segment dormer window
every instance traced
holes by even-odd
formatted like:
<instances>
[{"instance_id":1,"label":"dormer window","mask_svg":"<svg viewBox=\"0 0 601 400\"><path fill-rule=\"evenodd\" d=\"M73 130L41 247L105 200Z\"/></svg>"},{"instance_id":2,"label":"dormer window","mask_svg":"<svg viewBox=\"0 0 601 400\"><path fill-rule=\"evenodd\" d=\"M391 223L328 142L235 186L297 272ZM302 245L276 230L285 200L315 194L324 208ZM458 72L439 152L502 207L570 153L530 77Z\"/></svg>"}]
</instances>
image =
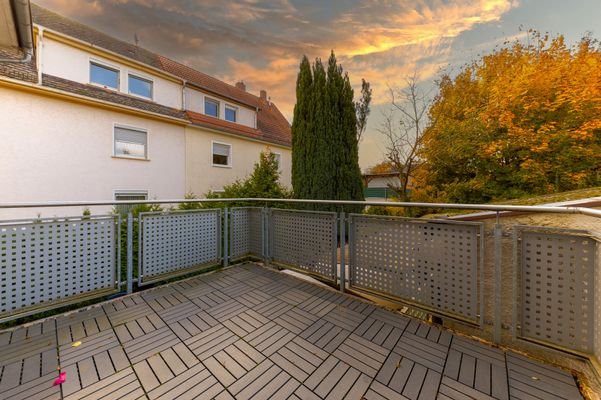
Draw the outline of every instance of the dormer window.
<instances>
[{"instance_id":1,"label":"dormer window","mask_svg":"<svg viewBox=\"0 0 601 400\"><path fill-rule=\"evenodd\" d=\"M205 114L214 117L219 118L219 102L215 100L207 98L205 98Z\"/></svg>"},{"instance_id":2,"label":"dormer window","mask_svg":"<svg viewBox=\"0 0 601 400\"><path fill-rule=\"evenodd\" d=\"M225 120L232 122L236 122L237 120L237 108L227 105L225 107Z\"/></svg>"},{"instance_id":3,"label":"dormer window","mask_svg":"<svg viewBox=\"0 0 601 400\"><path fill-rule=\"evenodd\" d=\"M90 64L90 82L97 85L115 90L119 90L119 70L114 68L109 67L100 63L91 61Z\"/></svg>"},{"instance_id":4,"label":"dormer window","mask_svg":"<svg viewBox=\"0 0 601 400\"><path fill-rule=\"evenodd\" d=\"M128 87L129 93L138 96L153 100L152 99L153 95L153 82L150 80L132 74L128 74Z\"/></svg>"}]
</instances>

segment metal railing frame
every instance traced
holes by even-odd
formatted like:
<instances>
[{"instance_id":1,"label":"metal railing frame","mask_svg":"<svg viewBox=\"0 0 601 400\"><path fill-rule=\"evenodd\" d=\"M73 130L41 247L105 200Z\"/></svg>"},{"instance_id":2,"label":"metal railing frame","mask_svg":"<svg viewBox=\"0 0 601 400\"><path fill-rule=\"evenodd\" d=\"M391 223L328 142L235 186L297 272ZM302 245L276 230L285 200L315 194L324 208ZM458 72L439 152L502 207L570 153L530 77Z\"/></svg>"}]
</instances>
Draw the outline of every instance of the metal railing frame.
<instances>
[{"instance_id":1,"label":"metal railing frame","mask_svg":"<svg viewBox=\"0 0 601 400\"><path fill-rule=\"evenodd\" d=\"M0 209L13 209L71 207L85 207L127 205L157 204L202 203L262 203L262 256L267 265L271 260L270 232L268 220L272 209L264 206L271 203L288 204L304 204L346 206L372 206L445 209L485 211L491 211L496 214L496 222L493 229L494 245L494 320L493 324L494 342L501 343L502 320L501 312L502 286L501 282L502 264L502 228L500 217L507 212L532 213L578 214L597 218L601 218L601 210L584 207L560 206L532 206L510 205L431 203L333 200L291 199L259 198L231 198L219 199L182 199L111 201L76 201L30 202L0 203ZM348 218L342 211L338 213L339 228L338 235L341 244L340 259L339 287L341 291L345 290L346 275L345 266L353 260L346 260L345 249L345 237L347 229ZM133 291L132 238L134 220L130 212L127 217L128 224L127 265L127 276L126 289L128 294ZM227 255L228 243L228 208L225 207L222 217L225 223L222 233L222 241L221 245L226 254L222 258L223 265L227 266L229 260ZM353 241L351 236L348 241ZM481 313L481 323L483 318Z\"/></svg>"}]
</instances>

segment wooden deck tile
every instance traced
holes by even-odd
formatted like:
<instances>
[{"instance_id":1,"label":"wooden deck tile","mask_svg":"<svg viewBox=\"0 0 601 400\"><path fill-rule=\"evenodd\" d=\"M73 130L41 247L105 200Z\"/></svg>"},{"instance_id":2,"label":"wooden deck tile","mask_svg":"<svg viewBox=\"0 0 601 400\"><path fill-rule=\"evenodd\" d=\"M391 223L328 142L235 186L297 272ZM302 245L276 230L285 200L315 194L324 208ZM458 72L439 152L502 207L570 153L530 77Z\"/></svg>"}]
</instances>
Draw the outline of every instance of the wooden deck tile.
<instances>
[{"instance_id":1,"label":"wooden deck tile","mask_svg":"<svg viewBox=\"0 0 601 400\"><path fill-rule=\"evenodd\" d=\"M567 372L554 367L538 363L514 353L507 353L507 366L509 382L509 391L511 397L528 399L530 397L550 399L583 399L575 384L574 378Z\"/></svg>"},{"instance_id":2,"label":"wooden deck tile","mask_svg":"<svg viewBox=\"0 0 601 400\"><path fill-rule=\"evenodd\" d=\"M193 315L200 313L201 311L200 307L189 301L188 301L157 311L158 316L167 324L169 325Z\"/></svg>"},{"instance_id":3,"label":"wooden deck tile","mask_svg":"<svg viewBox=\"0 0 601 400\"><path fill-rule=\"evenodd\" d=\"M60 387L51 385L58 375L57 371L55 371L38 378L9 389L0 389L0 399L13 400L30 400L34 399L39 400L61 400L61 394Z\"/></svg>"},{"instance_id":4,"label":"wooden deck tile","mask_svg":"<svg viewBox=\"0 0 601 400\"><path fill-rule=\"evenodd\" d=\"M322 317L327 314L336 307L336 304L330 301L317 297L313 296L298 305L300 308L319 317Z\"/></svg>"},{"instance_id":5,"label":"wooden deck tile","mask_svg":"<svg viewBox=\"0 0 601 400\"><path fill-rule=\"evenodd\" d=\"M170 308L189 301L187 298L173 287L169 286L163 286L165 287L156 288L142 294L143 299L148 303L151 308L157 312L165 309Z\"/></svg>"},{"instance_id":6,"label":"wooden deck tile","mask_svg":"<svg viewBox=\"0 0 601 400\"><path fill-rule=\"evenodd\" d=\"M124 343L149 333L165 326L165 322L159 318L157 314L152 313L146 316L119 325L114 328L117 335L121 343Z\"/></svg>"},{"instance_id":7,"label":"wooden deck tile","mask_svg":"<svg viewBox=\"0 0 601 400\"><path fill-rule=\"evenodd\" d=\"M232 299L217 305L206 310L212 317L219 321L224 321L229 319L249 309L244 305L237 301Z\"/></svg>"},{"instance_id":8,"label":"wooden deck tile","mask_svg":"<svg viewBox=\"0 0 601 400\"><path fill-rule=\"evenodd\" d=\"M432 389L437 388L441 378L441 374L396 353L392 352L388 357L376 377L376 381L384 385L393 390L397 393L411 399L430 398L426 396L432 396Z\"/></svg>"},{"instance_id":9,"label":"wooden deck tile","mask_svg":"<svg viewBox=\"0 0 601 400\"><path fill-rule=\"evenodd\" d=\"M59 347L59 354L60 364L62 368L98 354L99 354L121 346L113 330L106 330L81 340L81 345L74 348L70 342Z\"/></svg>"},{"instance_id":10,"label":"wooden deck tile","mask_svg":"<svg viewBox=\"0 0 601 400\"><path fill-rule=\"evenodd\" d=\"M357 335L351 334L332 354L349 365L361 372L373 378L377 373L389 354L389 350L379 346Z\"/></svg>"},{"instance_id":11,"label":"wooden deck tile","mask_svg":"<svg viewBox=\"0 0 601 400\"><path fill-rule=\"evenodd\" d=\"M167 349L176 345L180 342L179 338L166 326L164 327L138 337L122 344L126 353L133 364L134 364L157 353Z\"/></svg>"},{"instance_id":12,"label":"wooden deck tile","mask_svg":"<svg viewBox=\"0 0 601 400\"><path fill-rule=\"evenodd\" d=\"M70 313L56 318L58 341L59 345L70 343L95 334L105 330L111 329L111 325L102 307L95 307Z\"/></svg>"},{"instance_id":13,"label":"wooden deck tile","mask_svg":"<svg viewBox=\"0 0 601 400\"><path fill-rule=\"evenodd\" d=\"M311 297L311 295L301 290L293 288L277 296L277 298L289 304L293 305L297 305L301 303Z\"/></svg>"},{"instance_id":14,"label":"wooden deck tile","mask_svg":"<svg viewBox=\"0 0 601 400\"><path fill-rule=\"evenodd\" d=\"M271 360L298 380L304 382L319 366L328 356L328 353L313 345L300 337L296 337L275 353L270 356Z\"/></svg>"},{"instance_id":15,"label":"wooden deck tile","mask_svg":"<svg viewBox=\"0 0 601 400\"><path fill-rule=\"evenodd\" d=\"M225 302L232 300L232 299L219 291L212 288L210 292L204 293L196 297L192 298L193 303L195 304L203 310L207 310L211 308L215 307Z\"/></svg>"},{"instance_id":16,"label":"wooden deck tile","mask_svg":"<svg viewBox=\"0 0 601 400\"><path fill-rule=\"evenodd\" d=\"M219 324L220 323L205 311L200 311L198 313L188 316L173 323L169 323L171 328L181 340L185 340L209 329Z\"/></svg>"},{"instance_id":17,"label":"wooden deck tile","mask_svg":"<svg viewBox=\"0 0 601 400\"><path fill-rule=\"evenodd\" d=\"M350 332L327 321L319 319L308 328L300 334L301 337L320 348L330 353L334 351L350 334Z\"/></svg>"},{"instance_id":18,"label":"wooden deck tile","mask_svg":"<svg viewBox=\"0 0 601 400\"><path fill-rule=\"evenodd\" d=\"M296 334L299 334L313 324L318 318L318 317L297 307L296 307L289 310L285 313L281 315L274 319L274 323L275 322L292 332Z\"/></svg>"},{"instance_id":19,"label":"wooden deck tile","mask_svg":"<svg viewBox=\"0 0 601 400\"><path fill-rule=\"evenodd\" d=\"M348 398L361 399L363 395L367 390L372 380L371 378L357 370L333 356L329 356L314 372L304 383L306 387L322 398L331 399L339 399Z\"/></svg>"},{"instance_id":20,"label":"wooden deck tile","mask_svg":"<svg viewBox=\"0 0 601 400\"><path fill-rule=\"evenodd\" d=\"M34 336L21 335L21 333L26 333L26 329L20 329L13 333L13 336L7 345L0 346L0 366L6 365L21 361L31 357L35 357L42 353L56 348L57 341L56 338L56 331L50 331Z\"/></svg>"},{"instance_id":21,"label":"wooden deck tile","mask_svg":"<svg viewBox=\"0 0 601 400\"><path fill-rule=\"evenodd\" d=\"M148 397L152 400L158 399L165 400L212 399L224 391L224 388L210 372L201 363L178 375L148 392Z\"/></svg>"},{"instance_id":22,"label":"wooden deck tile","mask_svg":"<svg viewBox=\"0 0 601 400\"><path fill-rule=\"evenodd\" d=\"M268 319L253 310L247 310L237 315L222 323L225 326L237 335L241 337L245 336L268 323L269 321Z\"/></svg>"},{"instance_id":23,"label":"wooden deck tile","mask_svg":"<svg viewBox=\"0 0 601 400\"><path fill-rule=\"evenodd\" d=\"M321 318L349 331L355 330L363 321L366 317L361 314L339 305L335 305L337 306L331 310Z\"/></svg>"},{"instance_id":24,"label":"wooden deck tile","mask_svg":"<svg viewBox=\"0 0 601 400\"><path fill-rule=\"evenodd\" d=\"M378 345L390 350L394 348L403 333L403 330L399 328L381 321L381 320L368 317L355 329L354 333Z\"/></svg>"},{"instance_id":25,"label":"wooden deck tile","mask_svg":"<svg viewBox=\"0 0 601 400\"><path fill-rule=\"evenodd\" d=\"M205 365L214 376L226 387L230 385L242 377L265 359L261 353L244 341L240 340L227 347L208 358L203 361Z\"/></svg>"},{"instance_id":26,"label":"wooden deck tile","mask_svg":"<svg viewBox=\"0 0 601 400\"><path fill-rule=\"evenodd\" d=\"M10 389L30 382L36 380L42 376L57 372L59 366L56 348L51 348L39 353L33 354L22 360L15 361L9 364L0 367L0 394Z\"/></svg>"},{"instance_id":27,"label":"wooden deck tile","mask_svg":"<svg viewBox=\"0 0 601 400\"><path fill-rule=\"evenodd\" d=\"M115 326L140 318L150 315L155 312L142 300L137 300L142 302L140 303L132 303L123 301L122 303L110 303L104 306L104 309L112 325ZM138 299L137 297L133 297L133 299Z\"/></svg>"},{"instance_id":28,"label":"wooden deck tile","mask_svg":"<svg viewBox=\"0 0 601 400\"><path fill-rule=\"evenodd\" d=\"M241 378L228 387L228 391L232 393L236 399L242 400L251 399L255 400L266 399L288 399L301 384L294 379L286 372L269 360L265 360Z\"/></svg>"},{"instance_id":29,"label":"wooden deck tile","mask_svg":"<svg viewBox=\"0 0 601 400\"><path fill-rule=\"evenodd\" d=\"M393 351L426 367L442 373L448 350L448 346L429 340L426 338L405 331L399 340Z\"/></svg>"},{"instance_id":30,"label":"wooden deck tile","mask_svg":"<svg viewBox=\"0 0 601 400\"><path fill-rule=\"evenodd\" d=\"M293 339L295 335L284 328L278 325L273 322L269 322L252 333L244 337L244 340L267 356L269 356L274 353Z\"/></svg>"},{"instance_id":31,"label":"wooden deck tile","mask_svg":"<svg viewBox=\"0 0 601 400\"><path fill-rule=\"evenodd\" d=\"M259 289L255 289L239 296L238 301L252 308L252 307L263 303L271 298L270 296Z\"/></svg>"},{"instance_id":32,"label":"wooden deck tile","mask_svg":"<svg viewBox=\"0 0 601 400\"><path fill-rule=\"evenodd\" d=\"M242 282L238 282L238 283L219 289L219 291L228 296L232 298L237 298L244 294L254 290L254 288Z\"/></svg>"},{"instance_id":33,"label":"wooden deck tile","mask_svg":"<svg viewBox=\"0 0 601 400\"><path fill-rule=\"evenodd\" d=\"M76 392L65 396L64 400L110 400L114 399L135 400L145 398L144 393L136 376L133 372L132 368L128 368L88 386L82 390Z\"/></svg>"},{"instance_id":34,"label":"wooden deck tile","mask_svg":"<svg viewBox=\"0 0 601 400\"><path fill-rule=\"evenodd\" d=\"M293 306L286 302L276 297L274 297L260 304L253 307L253 310L270 319L274 319L290 310Z\"/></svg>"},{"instance_id":35,"label":"wooden deck tile","mask_svg":"<svg viewBox=\"0 0 601 400\"><path fill-rule=\"evenodd\" d=\"M202 361L227 347L237 341L239 338L227 328L220 324L219 324L197 335L191 337L184 342L197 357Z\"/></svg>"}]
</instances>

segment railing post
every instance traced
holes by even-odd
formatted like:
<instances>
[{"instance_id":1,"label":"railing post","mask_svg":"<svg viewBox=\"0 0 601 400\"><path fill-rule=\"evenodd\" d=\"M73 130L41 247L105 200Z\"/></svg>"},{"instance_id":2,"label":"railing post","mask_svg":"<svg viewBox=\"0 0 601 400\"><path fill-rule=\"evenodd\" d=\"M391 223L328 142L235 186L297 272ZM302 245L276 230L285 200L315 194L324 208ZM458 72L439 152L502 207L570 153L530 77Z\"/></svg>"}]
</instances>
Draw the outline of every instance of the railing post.
<instances>
[{"instance_id":1,"label":"railing post","mask_svg":"<svg viewBox=\"0 0 601 400\"><path fill-rule=\"evenodd\" d=\"M127 218L127 293L130 294L133 292L133 216L130 210ZM142 245L138 242L138 246Z\"/></svg>"},{"instance_id":2,"label":"railing post","mask_svg":"<svg viewBox=\"0 0 601 400\"><path fill-rule=\"evenodd\" d=\"M229 259L228 236L228 209L226 206L223 211L223 263L223 267L227 267L229 263Z\"/></svg>"},{"instance_id":3,"label":"railing post","mask_svg":"<svg viewBox=\"0 0 601 400\"><path fill-rule=\"evenodd\" d=\"M498 344L501 342L502 322L502 242L502 227L500 223L500 216L498 210L496 216L496 221L494 229L494 342Z\"/></svg>"},{"instance_id":4,"label":"railing post","mask_svg":"<svg viewBox=\"0 0 601 400\"><path fill-rule=\"evenodd\" d=\"M340 221L339 235L340 251L340 291L343 292L345 291L346 275L345 256L346 248L346 230L345 232L346 224L345 214L342 210L339 215Z\"/></svg>"}]
</instances>

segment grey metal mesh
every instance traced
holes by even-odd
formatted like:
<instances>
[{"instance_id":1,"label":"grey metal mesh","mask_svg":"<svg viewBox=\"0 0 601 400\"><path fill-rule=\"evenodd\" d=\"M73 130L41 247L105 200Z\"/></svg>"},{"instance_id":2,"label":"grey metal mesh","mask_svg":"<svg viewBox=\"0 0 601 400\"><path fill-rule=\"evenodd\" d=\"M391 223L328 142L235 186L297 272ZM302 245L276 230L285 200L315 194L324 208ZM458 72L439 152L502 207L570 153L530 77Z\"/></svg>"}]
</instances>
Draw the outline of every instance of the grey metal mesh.
<instances>
[{"instance_id":1,"label":"grey metal mesh","mask_svg":"<svg viewBox=\"0 0 601 400\"><path fill-rule=\"evenodd\" d=\"M98 291L116 290L118 261L117 248L117 216L107 216L106 217L74 218L62 218L56 221L1 223L0 228L0 280L2 289L0 291L0 317L21 312L25 309L44 308L51 303L66 302L71 298L80 298Z\"/></svg>"},{"instance_id":2,"label":"grey metal mesh","mask_svg":"<svg viewBox=\"0 0 601 400\"><path fill-rule=\"evenodd\" d=\"M457 315L476 322L479 311L478 305L479 259L479 237L481 224L473 223L428 222L403 218L350 215L350 283L351 287L382 293L391 297L429 307L443 313Z\"/></svg>"},{"instance_id":3,"label":"grey metal mesh","mask_svg":"<svg viewBox=\"0 0 601 400\"><path fill-rule=\"evenodd\" d=\"M146 284L171 274L177 274L197 266L217 264L220 260L221 227L221 210L203 210L199 211L161 213L140 213L141 233L141 251L140 266L141 284Z\"/></svg>"},{"instance_id":4,"label":"grey metal mesh","mask_svg":"<svg viewBox=\"0 0 601 400\"><path fill-rule=\"evenodd\" d=\"M589 353L594 353L595 326L600 316L595 307L595 283L597 279L595 275L596 251L596 241L583 233L579 234L574 231L551 228L518 227L518 236L522 243L519 247L518 286L518 333L520 337L540 341L553 346Z\"/></svg>"},{"instance_id":5,"label":"grey metal mesh","mask_svg":"<svg viewBox=\"0 0 601 400\"><path fill-rule=\"evenodd\" d=\"M230 255L232 259L239 258L248 255L262 256L262 209L259 207L244 207L240 208L232 208L230 214Z\"/></svg>"},{"instance_id":6,"label":"grey metal mesh","mask_svg":"<svg viewBox=\"0 0 601 400\"><path fill-rule=\"evenodd\" d=\"M317 275L324 279L335 282L337 273L336 257L337 245L337 216L335 212L321 212L282 210L274 209L270 211L269 225L270 255L273 262L280 263Z\"/></svg>"}]
</instances>

